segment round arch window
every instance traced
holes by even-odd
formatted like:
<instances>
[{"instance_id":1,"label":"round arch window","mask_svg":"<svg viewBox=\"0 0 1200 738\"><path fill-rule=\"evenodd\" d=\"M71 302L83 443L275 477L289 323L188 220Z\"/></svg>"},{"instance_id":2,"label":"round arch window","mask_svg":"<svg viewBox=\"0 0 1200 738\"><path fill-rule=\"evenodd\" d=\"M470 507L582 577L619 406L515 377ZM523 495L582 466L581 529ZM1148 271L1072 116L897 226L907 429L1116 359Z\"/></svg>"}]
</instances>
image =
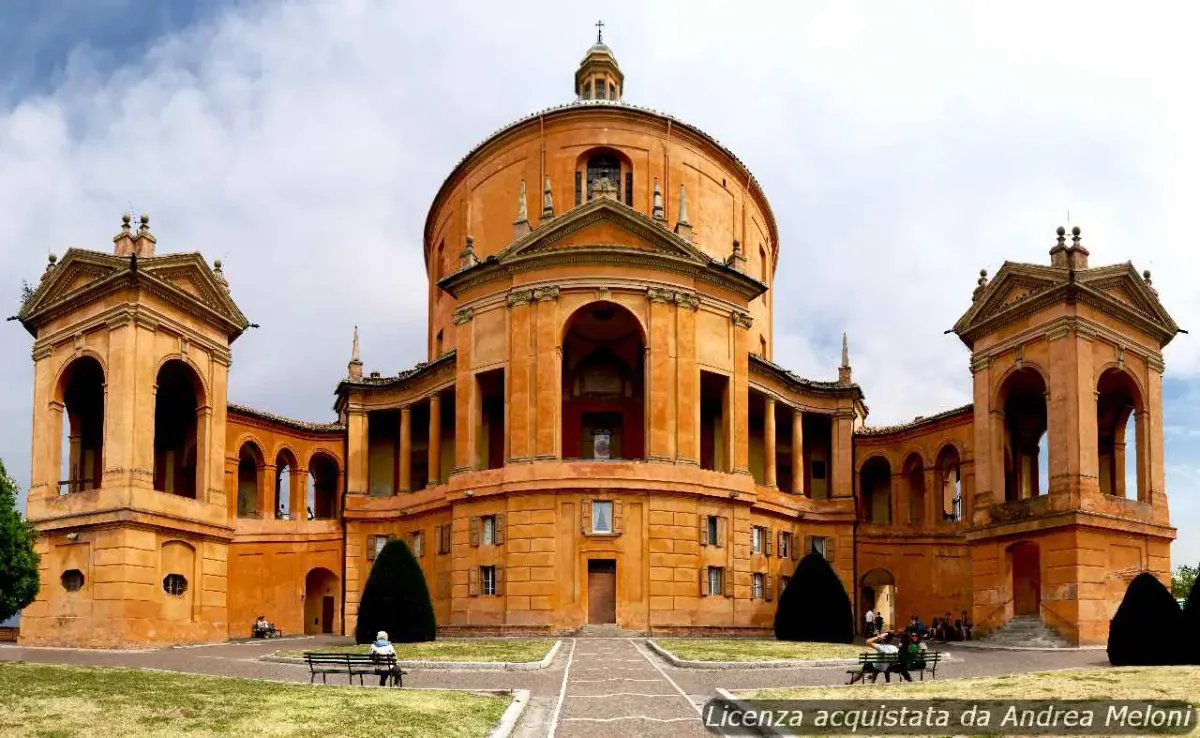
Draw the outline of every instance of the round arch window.
<instances>
[{"instance_id":1,"label":"round arch window","mask_svg":"<svg viewBox=\"0 0 1200 738\"><path fill-rule=\"evenodd\" d=\"M85 582L84 574L78 569L72 569L63 572L60 579L64 589L70 592L75 592L80 590L83 586Z\"/></svg>"},{"instance_id":2,"label":"round arch window","mask_svg":"<svg viewBox=\"0 0 1200 738\"><path fill-rule=\"evenodd\" d=\"M183 575L173 573L167 575L163 581L163 589L168 595L177 596L182 596L187 590L188 584L187 580Z\"/></svg>"}]
</instances>

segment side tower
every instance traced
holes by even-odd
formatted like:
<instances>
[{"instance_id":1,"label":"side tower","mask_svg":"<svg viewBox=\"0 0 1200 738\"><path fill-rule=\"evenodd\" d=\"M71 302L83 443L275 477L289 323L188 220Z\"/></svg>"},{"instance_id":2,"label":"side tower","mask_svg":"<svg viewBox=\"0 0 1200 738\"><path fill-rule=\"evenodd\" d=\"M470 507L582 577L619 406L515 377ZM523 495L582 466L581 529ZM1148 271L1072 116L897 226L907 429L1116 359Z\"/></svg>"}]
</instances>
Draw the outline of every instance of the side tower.
<instances>
[{"instance_id":1,"label":"side tower","mask_svg":"<svg viewBox=\"0 0 1200 738\"><path fill-rule=\"evenodd\" d=\"M1092 269L1077 226L1068 247L1065 229L1060 227L1049 266L1005 262L991 283L983 271L970 308L952 329L972 351L976 488L967 536L973 575L973 616L980 633L990 632L1015 617L1037 618L1074 644L1094 644L1106 641L1109 621L1131 577L1144 570L1169 578L1169 546L1176 533L1169 523L1163 461L1162 390L1163 348L1180 331L1159 301L1148 271L1139 276L1130 262Z\"/></svg>"},{"instance_id":2,"label":"side tower","mask_svg":"<svg viewBox=\"0 0 1200 738\"><path fill-rule=\"evenodd\" d=\"M227 544L232 537L223 474L229 344L249 325L231 298L218 261L215 271L196 252L158 256L146 214L135 231L127 213L111 254L71 248L57 263L53 255L40 283L17 316L33 337L34 378L32 476L28 499L28 518L38 526L42 589L36 602L23 612L22 643L102 647L226 638Z\"/></svg>"}]
</instances>

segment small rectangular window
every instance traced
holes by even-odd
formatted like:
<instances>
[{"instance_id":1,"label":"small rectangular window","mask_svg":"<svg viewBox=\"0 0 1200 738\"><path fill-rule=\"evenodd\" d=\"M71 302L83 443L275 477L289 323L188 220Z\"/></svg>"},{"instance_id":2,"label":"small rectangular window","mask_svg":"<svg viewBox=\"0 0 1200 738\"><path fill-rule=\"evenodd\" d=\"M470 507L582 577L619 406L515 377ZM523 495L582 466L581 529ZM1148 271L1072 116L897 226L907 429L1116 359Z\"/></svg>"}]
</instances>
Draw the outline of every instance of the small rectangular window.
<instances>
[{"instance_id":1,"label":"small rectangular window","mask_svg":"<svg viewBox=\"0 0 1200 738\"><path fill-rule=\"evenodd\" d=\"M592 531L595 533L613 533L613 501L604 501L596 500L592 502Z\"/></svg>"},{"instance_id":2,"label":"small rectangular window","mask_svg":"<svg viewBox=\"0 0 1200 738\"><path fill-rule=\"evenodd\" d=\"M789 558L791 554L792 544L792 534L788 532L782 532L780 536L779 553L780 558Z\"/></svg>"},{"instance_id":3,"label":"small rectangular window","mask_svg":"<svg viewBox=\"0 0 1200 738\"><path fill-rule=\"evenodd\" d=\"M582 183L583 173L580 171L575 171L575 205L580 205L582 201Z\"/></svg>"},{"instance_id":4,"label":"small rectangular window","mask_svg":"<svg viewBox=\"0 0 1200 738\"><path fill-rule=\"evenodd\" d=\"M826 556L826 544L827 538L823 537L812 537L812 552L820 555L824 557Z\"/></svg>"},{"instance_id":5,"label":"small rectangular window","mask_svg":"<svg viewBox=\"0 0 1200 738\"><path fill-rule=\"evenodd\" d=\"M753 582L752 599L764 599L764 575L761 573L753 573Z\"/></svg>"},{"instance_id":6,"label":"small rectangular window","mask_svg":"<svg viewBox=\"0 0 1200 738\"><path fill-rule=\"evenodd\" d=\"M723 569L719 567L708 567L708 594L712 596L721 596L723 593L722 579Z\"/></svg>"},{"instance_id":7,"label":"small rectangular window","mask_svg":"<svg viewBox=\"0 0 1200 738\"><path fill-rule=\"evenodd\" d=\"M419 558L424 556L423 535L421 531L415 531L411 533L411 548L413 555Z\"/></svg>"},{"instance_id":8,"label":"small rectangular window","mask_svg":"<svg viewBox=\"0 0 1200 738\"><path fill-rule=\"evenodd\" d=\"M625 182L624 201L627 206L632 207L633 205L633 175L631 171L627 171L625 174Z\"/></svg>"},{"instance_id":9,"label":"small rectangular window","mask_svg":"<svg viewBox=\"0 0 1200 738\"><path fill-rule=\"evenodd\" d=\"M437 526L437 537L438 555L444 555L450 553L450 536L451 528L449 524Z\"/></svg>"},{"instance_id":10,"label":"small rectangular window","mask_svg":"<svg viewBox=\"0 0 1200 738\"><path fill-rule=\"evenodd\" d=\"M716 516L709 516L707 519L707 524L708 540L711 545L715 546L719 546L723 543L719 539L719 518Z\"/></svg>"},{"instance_id":11,"label":"small rectangular window","mask_svg":"<svg viewBox=\"0 0 1200 738\"><path fill-rule=\"evenodd\" d=\"M606 83L605 79L595 79L595 98L602 100L607 98Z\"/></svg>"},{"instance_id":12,"label":"small rectangular window","mask_svg":"<svg viewBox=\"0 0 1200 738\"><path fill-rule=\"evenodd\" d=\"M496 566L485 566L480 568L482 588L482 594L487 595L496 595Z\"/></svg>"},{"instance_id":13,"label":"small rectangular window","mask_svg":"<svg viewBox=\"0 0 1200 738\"><path fill-rule=\"evenodd\" d=\"M495 516L484 516L482 519L482 545L495 545L496 535L496 520Z\"/></svg>"},{"instance_id":14,"label":"small rectangular window","mask_svg":"<svg viewBox=\"0 0 1200 738\"><path fill-rule=\"evenodd\" d=\"M755 525L752 529L752 543L751 552L755 554L760 554L764 552L763 541L764 528Z\"/></svg>"},{"instance_id":15,"label":"small rectangular window","mask_svg":"<svg viewBox=\"0 0 1200 738\"><path fill-rule=\"evenodd\" d=\"M376 536L368 536L367 543L367 559L373 561L382 551L391 536L378 535Z\"/></svg>"},{"instance_id":16,"label":"small rectangular window","mask_svg":"<svg viewBox=\"0 0 1200 738\"><path fill-rule=\"evenodd\" d=\"M826 462L823 460L812 460L812 478L816 480L822 480L826 479Z\"/></svg>"},{"instance_id":17,"label":"small rectangular window","mask_svg":"<svg viewBox=\"0 0 1200 738\"><path fill-rule=\"evenodd\" d=\"M790 581L790 576L784 575L780 577L780 595L785 590L787 586Z\"/></svg>"}]
</instances>

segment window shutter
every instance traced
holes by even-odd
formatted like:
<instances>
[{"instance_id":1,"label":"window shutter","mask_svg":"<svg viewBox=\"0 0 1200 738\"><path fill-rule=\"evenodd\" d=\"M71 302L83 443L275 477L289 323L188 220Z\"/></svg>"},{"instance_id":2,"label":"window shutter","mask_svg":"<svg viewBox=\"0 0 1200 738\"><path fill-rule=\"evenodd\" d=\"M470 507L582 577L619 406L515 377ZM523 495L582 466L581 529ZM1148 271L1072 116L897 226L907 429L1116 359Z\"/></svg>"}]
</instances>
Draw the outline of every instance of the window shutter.
<instances>
[{"instance_id":1,"label":"window shutter","mask_svg":"<svg viewBox=\"0 0 1200 738\"><path fill-rule=\"evenodd\" d=\"M504 568L501 566L495 566L495 596L501 596L504 594Z\"/></svg>"},{"instance_id":2,"label":"window shutter","mask_svg":"<svg viewBox=\"0 0 1200 738\"><path fill-rule=\"evenodd\" d=\"M808 554L813 552L813 544L814 536L807 535L804 537L805 545L805 549L804 553L807 557Z\"/></svg>"},{"instance_id":3,"label":"window shutter","mask_svg":"<svg viewBox=\"0 0 1200 738\"><path fill-rule=\"evenodd\" d=\"M723 516L718 518L717 535L717 539L715 543L716 547L724 547L726 543L727 533L727 517Z\"/></svg>"},{"instance_id":4,"label":"window shutter","mask_svg":"<svg viewBox=\"0 0 1200 738\"><path fill-rule=\"evenodd\" d=\"M479 569L476 567L472 567L469 571L469 596L479 596Z\"/></svg>"},{"instance_id":5,"label":"window shutter","mask_svg":"<svg viewBox=\"0 0 1200 738\"><path fill-rule=\"evenodd\" d=\"M470 545L477 548L480 544L480 520L479 516L471 516L469 522L469 527Z\"/></svg>"},{"instance_id":6,"label":"window shutter","mask_svg":"<svg viewBox=\"0 0 1200 738\"><path fill-rule=\"evenodd\" d=\"M592 503L591 499L585 498L581 505L581 531L585 534L590 534L592 531Z\"/></svg>"},{"instance_id":7,"label":"window shutter","mask_svg":"<svg viewBox=\"0 0 1200 738\"><path fill-rule=\"evenodd\" d=\"M366 539L367 560L372 561L375 559L376 549L376 543L375 545L376 536L372 535L368 535Z\"/></svg>"},{"instance_id":8,"label":"window shutter","mask_svg":"<svg viewBox=\"0 0 1200 738\"><path fill-rule=\"evenodd\" d=\"M734 596L734 585L732 571L728 569L723 569L722 573L724 596L730 598Z\"/></svg>"},{"instance_id":9,"label":"window shutter","mask_svg":"<svg viewBox=\"0 0 1200 738\"><path fill-rule=\"evenodd\" d=\"M613 514L612 529L614 534L621 534L623 531L623 501L618 499L613 501Z\"/></svg>"},{"instance_id":10,"label":"window shutter","mask_svg":"<svg viewBox=\"0 0 1200 738\"><path fill-rule=\"evenodd\" d=\"M835 561L835 540L832 536L825 538L825 559L831 563Z\"/></svg>"},{"instance_id":11,"label":"window shutter","mask_svg":"<svg viewBox=\"0 0 1200 738\"><path fill-rule=\"evenodd\" d=\"M625 184L624 201L627 206L632 207L633 203L633 173L629 170L625 175Z\"/></svg>"},{"instance_id":12,"label":"window shutter","mask_svg":"<svg viewBox=\"0 0 1200 738\"><path fill-rule=\"evenodd\" d=\"M500 514L494 516L494 538L493 540L495 545L502 545L504 542L505 526L504 515Z\"/></svg>"},{"instance_id":13,"label":"window shutter","mask_svg":"<svg viewBox=\"0 0 1200 738\"><path fill-rule=\"evenodd\" d=\"M773 529L768 528L764 532L764 555L768 557L772 556L773 537L774 533Z\"/></svg>"},{"instance_id":14,"label":"window shutter","mask_svg":"<svg viewBox=\"0 0 1200 738\"><path fill-rule=\"evenodd\" d=\"M785 544L786 538L785 539L786 534L782 531L779 531L777 535L777 548L779 557L784 557L786 548Z\"/></svg>"},{"instance_id":15,"label":"window shutter","mask_svg":"<svg viewBox=\"0 0 1200 738\"><path fill-rule=\"evenodd\" d=\"M764 574L764 599L767 601L773 601L773 581L774 577L769 573Z\"/></svg>"},{"instance_id":16,"label":"window shutter","mask_svg":"<svg viewBox=\"0 0 1200 738\"><path fill-rule=\"evenodd\" d=\"M789 552L790 557L793 561L798 559L798 552L797 547L795 543L795 534L790 533L786 535L788 535L790 539Z\"/></svg>"},{"instance_id":17,"label":"window shutter","mask_svg":"<svg viewBox=\"0 0 1200 738\"><path fill-rule=\"evenodd\" d=\"M438 599L446 599L450 598L450 572L440 572L437 577Z\"/></svg>"},{"instance_id":18,"label":"window shutter","mask_svg":"<svg viewBox=\"0 0 1200 738\"><path fill-rule=\"evenodd\" d=\"M700 567L698 571L700 586L700 596L708 596L710 593L707 577L708 575L708 571L706 567Z\"/></svg>"},{"instance_id":19,"label":"window shutter","mask_svg":"<svg viewBox=\"0 0 1200 738\"><path fill-rule=\"evenodd\" d=\"M702 515L699 517L700 533L700 546L706 546L710 545L709 536L709 516Z\"/></svg>"}]
</instances>

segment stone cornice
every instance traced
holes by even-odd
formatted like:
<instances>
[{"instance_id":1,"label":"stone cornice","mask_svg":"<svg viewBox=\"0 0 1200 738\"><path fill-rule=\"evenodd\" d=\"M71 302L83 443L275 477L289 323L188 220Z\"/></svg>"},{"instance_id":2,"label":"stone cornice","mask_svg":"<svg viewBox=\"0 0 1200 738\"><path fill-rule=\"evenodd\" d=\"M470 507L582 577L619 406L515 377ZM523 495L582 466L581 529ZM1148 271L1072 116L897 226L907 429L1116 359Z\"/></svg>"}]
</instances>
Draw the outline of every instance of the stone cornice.
<instances>
[{"instance_id":1,"label":"stone cornice","mask_svg":"<svg viewBox=\"0 0 1200 738\"><path fill-rule=\"evenodd\" d=\"M211 340L208 336L145 305L134 302L124 302L87 319L36 340L33 347L35 359L50 355L56 346L75 340L75 336L101 330L116 331L131 324L152 331L164 330L187 341L190 350L198 350L206 354L219 364L228 367L232 361L230 349Z\"/></svg>"},{"instance_id":2,"label":"stone cornice","mask_svg":"<svg viewBox=\"0 0 1200 738\"><path fill-rule=\"evenodd\" d=\"M854 384L846 385L833 381L814 380L801 377L756 354L751 354L749 358L749 372L752 377L761 377L777 382L786 388L797 392L825 397L861 399L863 395L860 387ZM817 412L823 414L831 414L830 408L808 408L801 406L800 409L807 412ZM790 405L798 405L792 399L781 396L779 397Z\"/></svg>"},{"instance_id":3,"label":"stone cornice","mask_svg":"<svg viewBox=\"0 0 1200 738\"><path fill-rule=\"evenodd\" d=\"M395 376L387 377L364 377L358 380L344 379L337 386L335 393L338 397L334 407L338 413L345 409L351 412L358 410L363 412L379 409L387 409L418 400L453 383L455 378L457 352L452 350L433 361L420 364Z\"/></svg>"},{"instance_id":4,"label":"stone cornice","mask_svg":"<svg viewBox=\"0 0 1200 738\"><path fill-rule=\"evenodd\" d=\"M1101 340L1124 349L1128 353L1152 363L1162 364L1162 355L1158 350L1134 342L1127 334L1122 334L1102 324L1085 317L1076 315L1064 315L1046 323L1033 327L972 355L971 360L972 373L988 368L995 359L1040 339L1052 341L1073 335L1082 340Z\"/></svg>"},{"instance_id":5,"label":"stone cornice","mask_svg":"<svg viewBox=\"0 0 1200 738\"><path fill-rule=\"evenodd\" d=\"M646 292L650 302L668 303L698 311L701 302L699 297L693 292L660 287L647 287Z\"/></svg>"}]
</instances>

